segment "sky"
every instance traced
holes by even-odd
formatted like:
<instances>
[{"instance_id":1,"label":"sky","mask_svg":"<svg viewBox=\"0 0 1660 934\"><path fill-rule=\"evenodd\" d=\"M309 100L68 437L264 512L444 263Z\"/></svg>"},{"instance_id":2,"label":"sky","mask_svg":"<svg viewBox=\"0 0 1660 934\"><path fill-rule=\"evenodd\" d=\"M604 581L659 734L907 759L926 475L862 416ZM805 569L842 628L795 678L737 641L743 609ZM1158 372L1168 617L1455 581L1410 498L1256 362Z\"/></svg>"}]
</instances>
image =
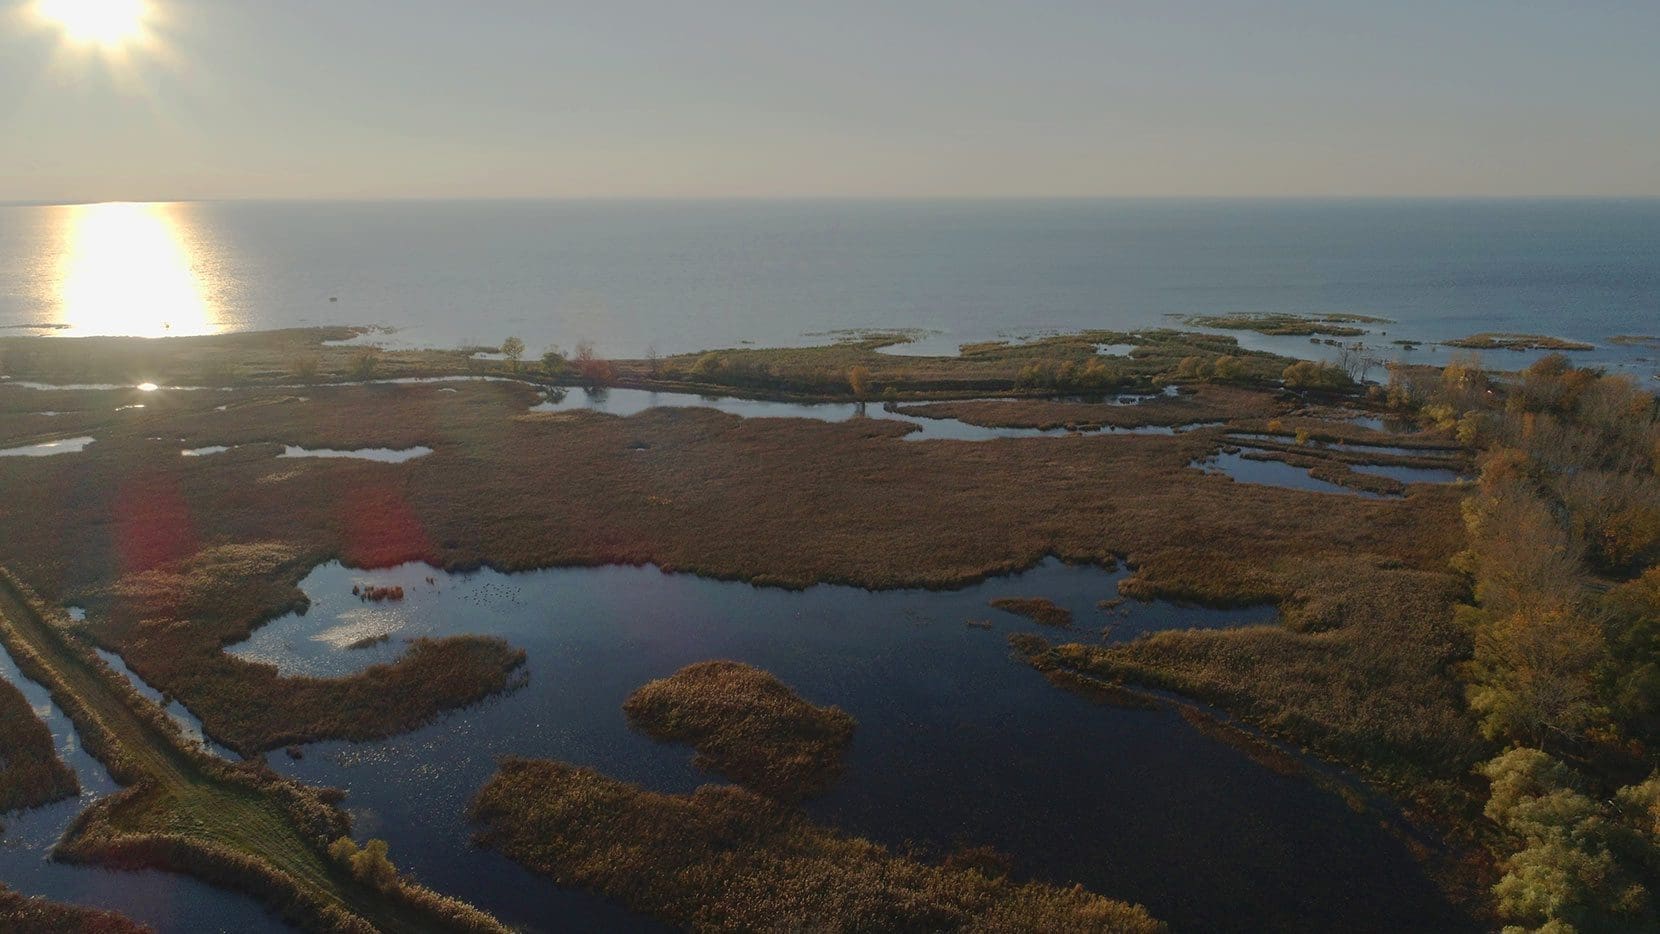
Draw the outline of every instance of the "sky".
<instances>
[{"instance_id":1,"label":"sky","mask_svg":"<svg viewBox=\"0 0 1660 934\"><path fill-rule=\"evenodd\" d=\"M835 0L605 0L0 0L0 201L164 200L210 198L572 198L1294 196L1660 196L1660 2L1506 0L1128 1ZM40 4L144 4L143 35L109 45L77 41L40 12Z\"/></svg>"}]
</instances>

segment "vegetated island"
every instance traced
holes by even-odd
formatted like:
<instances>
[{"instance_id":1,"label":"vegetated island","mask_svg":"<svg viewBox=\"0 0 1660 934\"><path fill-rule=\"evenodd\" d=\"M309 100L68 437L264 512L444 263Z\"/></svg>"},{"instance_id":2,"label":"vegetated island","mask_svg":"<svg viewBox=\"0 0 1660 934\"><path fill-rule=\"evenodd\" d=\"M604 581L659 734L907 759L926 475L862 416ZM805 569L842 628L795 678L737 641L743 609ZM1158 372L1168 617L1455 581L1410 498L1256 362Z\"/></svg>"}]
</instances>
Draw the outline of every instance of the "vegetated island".
<instances>
[{"instance_id":1,"label":"vegetated island","mask_svg":"<svg viewBox=\"0 0 1660 934\"><path fill-rule=\"evenodd\" d=\"M688 795L657 794L584 768L551 761L507 759L475 799L471 814L484 825L477 841L560 884L592 889L665 921L704 931L804 929L832 931L908 930L1157 932L1164 928L1142 908L1073 888L1018 882L977 869L924 863L877 844L815 824L794 807L735 786L705 786Z\"/></svg>"},{"instance_id":2,"label":"vegetated island","mask_svg":"<svg viewBox=\"0 0 1660 934\"><path fill-rule=\"evenodd\" d=\"M1344 313L1314 314L1274 313L1237 313L1221 315L1193 315L1182 317L1184 323L1194 326L1230 330L1247 330L1270 336L1315 336L1348 337L1361 336L1369 333L1368 329L1354 326L1361 324L1393 324L1392 319L1368 315Z\"/></svg>"},{"instance_id":3,"label":"vegetated island","mask_svg":"<svg viewBox=\"0 0 1660 934\"><path fill-rule=\"evenodd\" d=\"M1596 349L1595 344L1546 335L1504 332L1482 332L1465 337L1443 341L1443 345L1462 349L1523 351L1534 350L1565 351L1588 351Z\"/></svg>"},{"instance_id":4,"label":"vegetated island","mask_svg":"<svg viewBox=\"0 0 1660 934\"><path fill-rule=\"evenodd\" d=\"M1628 334L1624 335L1616 335L1608 338L1609 343L1621 346L1634 346L1660 349L1660 336L1654 335L1641 335Z\"/></svg>"},{"instance_id":5,"label":"vegetated island","mask_svg":"<svg viewBox=\"0 0 1660 934\"><path fill-rule=\"evenodd\" d=\"M792 802L822 792L841 775L843 755L853 736L855 720L839 708L817 706L807 702L771 674L737 661L710 661L687 666L670 677L645 684L628 698L623 707L631 725L660 740L690 743L696 751L696 764L767 796Z\"/></svg>"},{"instance_id":6,"label":"vegetated island","mask_svg":"<svg viewBox=\"0 0 1660 934\"><path fill-rule=\"evenodd\" d=\"M1025 617L1043 625L1061 628L1067 628L1072 625L1073 617L1071 611L1045 598L1027 597L1002 597L989 600L989 606L1017 615Z\"/></svg>"},{"instance_id":7,"label":"vegetated island","mask_svg":"<svg viewBox=\"0 0 1660 934\"><path fill-rule=\"evenodd\" d=\"M27 897L0 884L0 928L12 934L153 934L150 928L136 923L118 913L59 903L36 897Z\"/></svg>"}]
</instances>

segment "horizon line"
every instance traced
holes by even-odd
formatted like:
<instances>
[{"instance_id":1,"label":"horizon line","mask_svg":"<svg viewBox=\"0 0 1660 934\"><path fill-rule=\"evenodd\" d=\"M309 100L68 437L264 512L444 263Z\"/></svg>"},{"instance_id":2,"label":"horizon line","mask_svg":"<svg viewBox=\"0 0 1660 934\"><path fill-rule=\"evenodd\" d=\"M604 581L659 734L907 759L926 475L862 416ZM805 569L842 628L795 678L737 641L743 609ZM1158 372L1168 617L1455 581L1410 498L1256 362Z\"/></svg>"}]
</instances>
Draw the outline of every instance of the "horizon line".
<instances>
[{"instance_id":1,"label":"horizon line","mask_svg":"<svg viewBox=\"0 0 1660 934\"><path fill-rule=\"evenodd\" d=\"M1347 203L1368 202L1660 202L1660 194L1404 194L1400 195L1354 194L1183 195L1171 194L1136 195L1091 195L594 195L356 195L228 196L160 198L0 199L0 207L67 207L112 204L443 203L505 203L516 202L617 204L848 203L910 203L919 204L1006 203L1207 202L1218 203L1305 202Z\"/></svg>"}]
</instances>

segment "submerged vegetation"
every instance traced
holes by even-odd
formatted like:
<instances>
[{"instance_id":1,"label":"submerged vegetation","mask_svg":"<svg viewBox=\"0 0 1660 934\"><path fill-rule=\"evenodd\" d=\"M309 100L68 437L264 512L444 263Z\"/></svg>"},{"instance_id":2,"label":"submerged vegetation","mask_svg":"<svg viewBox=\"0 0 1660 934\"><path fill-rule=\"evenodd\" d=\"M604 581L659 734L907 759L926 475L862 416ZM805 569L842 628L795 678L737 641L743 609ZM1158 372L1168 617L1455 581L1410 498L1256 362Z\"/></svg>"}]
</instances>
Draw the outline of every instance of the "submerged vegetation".
<instances>
[{"instance_id":1,"label":"submerged vegetation","mask_svg":"<svg viewBox=\"0 0 1660 934\"><path fill-rule=\"evenodd\" d=\"M594 890L658 918L698 930L903 930L1156 932L1163 929L1144 909L1073 888L1019 882L969 866L929 864L815 824L794 808L740 788L708 785L689 795L659 795L595 772L557 762L508 759L475 799L472 815L485 825L478 840L556 882Z\"/></svg>"},{"instance_id":2,"label":"submerged vegetation","mask_svg":"<svg viewBox=\"0 0 1660 934\"><path fill-rule=\"evenodd\" d=\"M668 678L647 683L628 698L623 707L631 724L659 740L690 743L697 750L696 765L719 773L759 793L789 802L824 791L841 773L843 755L853 736L855 720L837 707L819 707L805 701L770 674L737 661L710 661L687 666Z\"/></svg>"},{"instance_id":3,"label":"submerged vegetation","mask_svg":"<svg viewBox=\"0 0 1660 934\"><path fill-rule=\"evenodd\" d=\"M991 600L989 605L1013 614L1023 616L1043 625L1066 628L1071 626L1073 618L1071 611L1045 598L1017 597L1004 597Z\"/></svg>"}]
</instances>

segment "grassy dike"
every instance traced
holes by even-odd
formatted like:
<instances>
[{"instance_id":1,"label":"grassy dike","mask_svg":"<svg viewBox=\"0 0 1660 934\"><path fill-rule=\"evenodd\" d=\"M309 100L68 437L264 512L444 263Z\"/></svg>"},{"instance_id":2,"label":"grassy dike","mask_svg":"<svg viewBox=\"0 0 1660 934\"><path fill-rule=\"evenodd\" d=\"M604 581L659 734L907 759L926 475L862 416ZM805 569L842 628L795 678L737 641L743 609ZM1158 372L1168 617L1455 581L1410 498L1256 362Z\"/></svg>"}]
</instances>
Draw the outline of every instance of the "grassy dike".
<instances>
[{"instance_id":1,"label":"grassy dike","mask_svg":"<svg viewBox=\"0 0 1660 934\"><path fill-rule=\"evenodd\" d=\"M327 842L346 833L345 815L313 790L247 767L231 766L186 746L170 719L89 651L49 623L49 611L10 573L0 568L0 638L25 674L43 684L76 726L85 745L128 789L91 807L73 823L56 851L57 858L125 868L154 868L190 873L211 883L251 894L289 921L315 931L506 931L495 919L471 907L399 879L376 886L360 881L326 855Z\"/></svg>"}]
</instances>

